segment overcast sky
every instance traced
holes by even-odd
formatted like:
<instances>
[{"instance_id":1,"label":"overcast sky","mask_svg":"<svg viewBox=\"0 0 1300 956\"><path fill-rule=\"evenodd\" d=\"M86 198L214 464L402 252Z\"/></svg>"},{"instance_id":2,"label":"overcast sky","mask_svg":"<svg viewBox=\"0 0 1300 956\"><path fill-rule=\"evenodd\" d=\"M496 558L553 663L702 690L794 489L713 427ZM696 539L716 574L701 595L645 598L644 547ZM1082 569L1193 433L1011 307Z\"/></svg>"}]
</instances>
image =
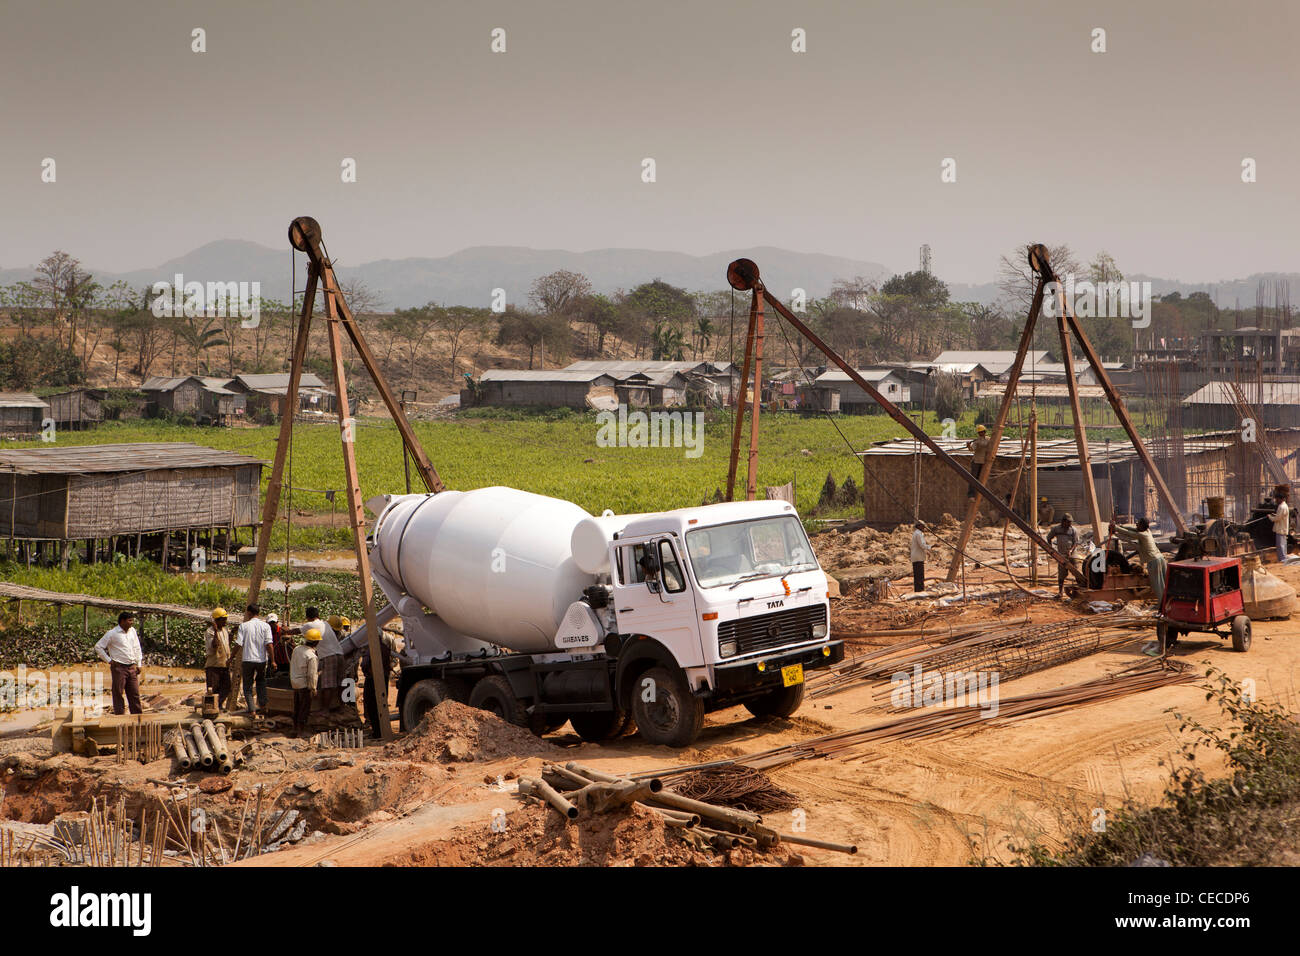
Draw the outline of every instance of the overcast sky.
<instances>
[{"instance_id":1,"label":"overcast sky","mask_svg":"<svg viewBox=\"0 0 1300 956\"><path fill-rule=\"evenodd\" d=\"M1000 253L1028 241L1067 242L1085 256L1107 249L1123 270L1205 283L1269 270L1300 271L1300 123L1296 117L1300 5L1282 0L1047 3L810 2L806 0L578 0L574 2L433 0L223 2L0 0L0 267L20 267L62 247L92 267L114 271L150 267L214 239L238 237L281 248L292 216L314 214L341 262L442 255L476 244L584 250L615 246L703 253L768 245L875 260L896 269L914 269L920 244L932 245L935 271L948 281L990 281ZM344 157L357 160L357 183L339 181ZM191 53L191 30L206 29L207 53ZM491 30L506 30L507 53L490 52ZM1258 182L1240 181L1245 157L1257 161ZM41 162L56 159L57 182L41 183ZM944 158L956 159L957 182L940 182ZM1107 53L1089 51L1096 27L1106 30ZM791 52L793 29L806 30L807 53ZM642 183L642 159L655 159L657 182Z\"/></svg>"}]
</instances>

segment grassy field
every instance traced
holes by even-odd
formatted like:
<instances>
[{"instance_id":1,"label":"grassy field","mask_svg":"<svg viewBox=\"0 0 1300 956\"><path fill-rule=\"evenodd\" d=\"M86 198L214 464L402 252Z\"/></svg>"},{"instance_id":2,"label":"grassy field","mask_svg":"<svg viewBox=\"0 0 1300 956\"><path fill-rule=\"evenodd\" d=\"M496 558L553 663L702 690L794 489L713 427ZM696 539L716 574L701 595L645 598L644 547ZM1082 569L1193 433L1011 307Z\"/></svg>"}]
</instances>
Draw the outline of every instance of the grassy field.
<instances>
[{"instance_id":1,"label":"grassy field","mask_svg":"<svg viewBox=\"0 0 1300 956\"><path fill-rule=\"evenodd\" d=\"M504 485L571 500L594 514L608 508L620 513L659 510L700 504L725 486L732 424L728 414L709 413L701 455L689 458L683 448L599 447L596 414L561 411L533 414L484 410L443 422L415 422L415 429L447 487L464 490L491 485ZM857 450L879 440L904 436L905 430L884 415L844 416L836 419L844 437L823 417L806 417L791 413L765 413L760 417L759 486L796 481L799 511L806 514L813 509L828 473L841 485L848 477L861 486L863 469L844 438ZM338 529L294 528L294 547L347 543L342 463L336 423L296 425L292 451L293 509L325 514L332 511L323 491L337 489ZM187 427L148 421L106 424L93 431L61 433L57 445L185 441L272 459L278 432L276 427L237 428ZM363 496L404 491L401 440L389 419L358 419L356 449ZM959 436L974 436L973 415L967 414L957 428ZM940 427L932 412L925 423L928 431L937 434ZM739 483L743 489L745 463L743 447ZM283 527L273 544L283 547ZM418 477L413 477L413 489L422 490ZM270 469L263 470L264 488Z\"/></svg>"},{"instance_id":2,"label":"grassy field","mask_svg":"<svg viewBox=\"0 0 1300 956\"><path fill-rule=\"evenodd\" d=\"M248 567L224 568L208 575L182 575L165 571L159 565L143 559L110 564L84 565L73 563L67 571L0 561L0 579L59 592L89 594L122 601L124 609L136 603L172 604L207 609L220 605L239 614L245 605ZM7 601L0 609L0 668L12 668L21 663L35 668L97 660L92 645L116 622L115 611L90 609L83 634L80 608L65 607L61 620L53 605L25 601L21 621L16 616L16 604ZM333 612L360 617L360 586L354 573L295 569L289 571L282 565L268 564L265 581L275 582L287 580L306 585L289 590L287 600L283 587L262 589L258 598L264 609L301 621L308 604ZM141 632L146 664L158 666L202 666L204 622L172 617L165 639L158 618L150 617L136 625ZM376 592L377 608L385 604L382 592Z\"/></svg>"}]
</instances>

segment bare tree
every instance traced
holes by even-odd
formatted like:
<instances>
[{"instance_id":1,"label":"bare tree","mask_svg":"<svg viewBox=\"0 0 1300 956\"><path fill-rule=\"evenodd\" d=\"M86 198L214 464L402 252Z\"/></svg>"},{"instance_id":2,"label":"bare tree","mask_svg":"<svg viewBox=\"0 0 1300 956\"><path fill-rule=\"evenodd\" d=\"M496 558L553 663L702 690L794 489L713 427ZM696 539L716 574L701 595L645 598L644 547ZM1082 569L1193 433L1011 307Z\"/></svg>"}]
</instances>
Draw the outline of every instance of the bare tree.
<instances>
[{"instance_id":1,"label":"bare tree","mask_svg":"<svg viewBox=\"0 0 1300 956\"><path fill-rule=\"evenodd\" d=\"M1019 247L1011 253L1001 256L998 275L998 287L1009 311L1017 311L1026 315L1031 304L1036 277L1028 262L1028 246ZM1077 258L1068 244L1048 245L1049 260L1053 270L1058 275L1063 276L1067 273L1079 273L1080 267Z\"/></svg>"},{"instance_id":2,"label":"bare tree","mask_svg":"<svg viewBox=\"0 0 1300 956\"><path fill-rule=\"evenodd\" d=\"M485 309L463 306L454 306L438 309L437 326L445 337L448 351L449 369L454 376L458 359L468 337L475 333L480 333L486 326L488 313Z\"/></svg>"},{"instance_id":3,"label":"bare tree","mask_svg":"<svg viewBox=\"0 0 1300 956\"><path fill-rule=\"evenodd\" d=\"M849 279L836 279L832 285L830 297L839 305L860 311L867 307L872 296L877 292L879 287L876 282L864 276L859 275Z\"/></svg>"},{"instance_id":4,"label":"bare tree","mask_svg":"<svg viewBox=\"0 0 1300 956\"><path fill-rule=\"evenodd\" d=\"M530 289L529 298L539 310L548 315L566 314L586 296L592 292L592 284L584 275L563 270L559 270L537 278Z\"/></svg>"}]
</instances>

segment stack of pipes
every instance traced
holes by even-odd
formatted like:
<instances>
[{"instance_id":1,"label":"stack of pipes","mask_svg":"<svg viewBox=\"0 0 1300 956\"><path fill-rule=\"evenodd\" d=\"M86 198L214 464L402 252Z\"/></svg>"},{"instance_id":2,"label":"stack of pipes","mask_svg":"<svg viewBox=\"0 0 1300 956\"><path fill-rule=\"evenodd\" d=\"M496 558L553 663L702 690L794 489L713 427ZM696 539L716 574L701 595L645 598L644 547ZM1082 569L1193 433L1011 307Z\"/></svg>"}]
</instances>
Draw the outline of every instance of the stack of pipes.
<instances>
[{"instance_id":1,"label":"stack of pipes","mask_svg":"<svg viewBox=\"0 0 1300 956\"><path fill-rule=\"evenodd\" d=\"M196 769L215 771L227 776L243 761L242 754L230 751L224 725L216 725L210 718L185 725L178 723L171 734L169 746L181 772Z\"/></svg>"},{"instance_id":2,"label":"stack of pipes","mask_svg":"<svg viewBox=\"0 0 1300 956\"><path fill-rule=\"evenodd\" d=\"M654 811L687 842L699 849L727 850L742 847L758 850L768 849L782 842L852 854L857 852L856 846L820 841L797 835L780 833L764 824L760 814L690 799L664 787L659 777L635 778L607 774L574 761L562 765L545 763L541 779L521 777L517 786L521 794L543 800L569 820L576 820L582 812L602 812L637 803Z\"/></svg>"}]
</instances>

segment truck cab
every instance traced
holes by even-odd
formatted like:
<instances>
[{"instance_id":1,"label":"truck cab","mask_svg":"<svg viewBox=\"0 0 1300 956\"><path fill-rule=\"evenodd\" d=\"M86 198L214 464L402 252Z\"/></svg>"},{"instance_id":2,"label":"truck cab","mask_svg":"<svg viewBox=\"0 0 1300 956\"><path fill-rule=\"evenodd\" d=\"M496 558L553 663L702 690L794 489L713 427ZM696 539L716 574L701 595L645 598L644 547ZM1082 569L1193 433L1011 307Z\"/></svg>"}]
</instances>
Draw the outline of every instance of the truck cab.
<instances>
[{"instance_id":1,"label":"truck cab","mask_svg":"<svg viewBox=\"0 0 1300 956\"><path fill-rule=\"evenodd\" d=\"M757 715L789 716L802 703L805 671L838 663L843 657L842 642L830 639L828 584L793 506L776 500L717 504L641 517L628 523L609 543L610 597L618 663L616 686L645 736L679 738L688 732L676 726L678 715L690 723L706 711L741 703ZM670 694L688 693L695 701L657 701L664 675L650 671L676 671Z\"/></svg>"}]
</instances>

